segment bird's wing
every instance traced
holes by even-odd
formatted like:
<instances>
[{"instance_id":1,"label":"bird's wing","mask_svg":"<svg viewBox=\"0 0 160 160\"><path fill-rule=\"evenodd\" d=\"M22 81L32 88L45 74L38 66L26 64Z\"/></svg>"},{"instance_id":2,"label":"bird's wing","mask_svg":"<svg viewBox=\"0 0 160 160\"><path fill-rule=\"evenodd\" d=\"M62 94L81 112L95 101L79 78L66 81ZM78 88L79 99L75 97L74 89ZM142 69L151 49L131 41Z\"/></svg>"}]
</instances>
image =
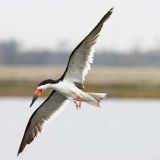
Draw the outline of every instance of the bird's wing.
<instances>
[{"instance_id":1,"label":"bird's wing","mask_svg":"<svg viewBox=\"0 0 160 160\"><path fill-rule=\"evenodd\" d=\"M111 8L103 17L100 21L95 27L82 41L74 50L71 54L69 58L69 59L66 70L65 71L61 78L62 79L66 79L71 81L75 83L80 86L84 84L83 83L85 79L85 77L90 69L91 66L90 66L93 62L94 54L94 50L93 50L98 37L101 30L105 21L109 18L112 13L113 8Z\"/></svg>"},{"instance_id":2,"label":"bird's wing","mask_svg":"<svg viewBox=\"0 0 160 160\"><path fill-rule=\"evenodd\" d=\"M19 149L18 154L22 152L26 145L31 143L37 135L40 131L41 132L44 122L48 120L51 116L54 117L60 112L59 111L63 109L62 105L64 105L64 103L66 100L66 98L62 95L57 92L54 92L54 90L51 94L40 106L31 116L25 131L24 134L21 144Z\"/></svg>"}]
</instances>

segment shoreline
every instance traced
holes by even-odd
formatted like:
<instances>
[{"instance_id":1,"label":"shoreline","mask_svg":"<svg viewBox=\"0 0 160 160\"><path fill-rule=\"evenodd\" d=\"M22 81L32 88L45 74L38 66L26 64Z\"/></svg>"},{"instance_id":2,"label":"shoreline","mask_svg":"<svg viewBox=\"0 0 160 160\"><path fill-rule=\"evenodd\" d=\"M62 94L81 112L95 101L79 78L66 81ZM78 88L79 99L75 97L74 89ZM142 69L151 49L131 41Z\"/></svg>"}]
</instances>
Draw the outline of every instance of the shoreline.
<instances>
[{"instance_id":1,"label":"shoreline","mask_svg":"<svg viewBox=\"0 0 160 160\"><path fill-rule=\"evenodd\" d=\"M106 97L112 98L116 97L121 98L160 98L160 85L149 85L143 84L145 85L139 84L110 84L104 85L90 84L86 84L85 87L84 91L89 92L103 92L108 94L108 96ZM37 85L39 83L35 82L22 82L11 81L7 82L0 82L0 95L1 97L8 96L17 96L21 97L28 96L33 96L34 93ZM44 94L46 96L50 94L52 90L51 89L45 91Z\"/></svg>"},{"instance_id":2,"label":"shoreline","mask_svg":"<svg viewBox=\"0 0 160 160\"><path fill-rule=\"evenodd\" d=\"M92 92L108 92L108 97L133 98L160 98L160 68L146 67L145 68L141 67L128 68L122 67L101 67L93 66L92 70L89 73L86 77L85 86L85 91ZM65 67L51 66L0 66L0 96L31 96L34 94L36 87L39 83L45 79L56 79L60 77L64 71ZM51 91L45 91L44 95L48 95Z\"/></svg>"}]
</instances>

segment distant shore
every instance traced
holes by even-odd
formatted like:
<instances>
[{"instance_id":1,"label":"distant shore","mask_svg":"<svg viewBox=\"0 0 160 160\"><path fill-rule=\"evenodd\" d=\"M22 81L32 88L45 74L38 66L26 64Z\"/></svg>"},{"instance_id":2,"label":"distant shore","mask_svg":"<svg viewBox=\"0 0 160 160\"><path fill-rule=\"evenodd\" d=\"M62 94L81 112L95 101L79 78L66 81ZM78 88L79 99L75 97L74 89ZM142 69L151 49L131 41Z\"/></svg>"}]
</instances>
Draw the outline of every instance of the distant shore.
<instances>
[{"instance_id":1,"label":"distant shore","mask_svg":"<svg viewBox=\"0 0 160 160\"><path fill-rule=\"evenodd\" d=\"M131 98L160 98L160 85L155 85L151 86L147 85L141 85L119 84L95 85L88 84L84 85L86 86L84 90L86 91L93 92L104 92L108 94L108 97L112 97ZM38 82L18 82L18 83L14 81L6 82L2 82L1 80L0 85L0 96L32 96L34 93ZM51 90L44 92L44 96L47 96L51 91Z\"/></svg>"},{"instance_id":2,"label":"distant shore","mask_svg":"<svg viewBox=\"0 0 160 160\"><path fill-rule=\"evenodd\" d=\"M120 68L114 67L115 68L107 67L93 67L93 68L86 78L85 91L100 92L107 92L109 97L121 97L126 98L124 97L135 98L160 98L160 68L128 68L118 67ZM56 79L60 77L63 72L65 67L52 67L54 66L47 67L39 66L35 67L31 66L30 67L26 66L21 67L17 66L12 67L0 66L0 96L32 96L38 83L43 80L49 78ZM44 95L50 94L47 90Z\"/></svg>"}]
</instances>

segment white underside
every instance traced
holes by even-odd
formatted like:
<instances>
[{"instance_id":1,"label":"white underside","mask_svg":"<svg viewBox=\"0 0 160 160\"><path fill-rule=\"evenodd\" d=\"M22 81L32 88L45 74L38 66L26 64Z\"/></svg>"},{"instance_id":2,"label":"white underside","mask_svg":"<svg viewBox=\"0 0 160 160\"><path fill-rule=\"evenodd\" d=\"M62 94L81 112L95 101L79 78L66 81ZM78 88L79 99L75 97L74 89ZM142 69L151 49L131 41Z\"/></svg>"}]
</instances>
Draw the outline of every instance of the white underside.
<instances>
[{"instance_id":1,"label":"white underside","mask_svg":"<svg viewBox=\"0 0 160 160\"><path fill-rule=\"evenodd\" d=\"M64 96L73 101L78 97L81 97L82 102L85 102L95 106L99 106L99 101L107 96L106 95L105 93L86 93L81 90L77 87L71 82L66 80L63 80L58 83L54 84L52 84L52 88Z\"/></svg>"},{"instance_id":2,"label":"white underside","mask_svg":"<svg viewBox=\"0 0 160 160\"><path fill-rule=\"evenodd\" d=\"M81 90L77 87L71 82L66 80L63 80L56 84L52 84L52 88L60 93L69 99L73 100L77 98L77 96L81 97L83 100L83 98L85 99L94 100L94 98Z\"/></svg>"}]
</instances>

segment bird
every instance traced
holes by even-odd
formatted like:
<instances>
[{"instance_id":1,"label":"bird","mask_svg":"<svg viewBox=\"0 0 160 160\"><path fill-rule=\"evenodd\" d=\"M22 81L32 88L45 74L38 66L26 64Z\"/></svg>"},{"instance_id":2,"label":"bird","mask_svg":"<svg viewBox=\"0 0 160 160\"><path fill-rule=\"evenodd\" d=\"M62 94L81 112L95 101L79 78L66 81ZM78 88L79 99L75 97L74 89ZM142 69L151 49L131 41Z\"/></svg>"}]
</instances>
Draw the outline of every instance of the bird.
<instances>
[{"instance_id":1,"label":"bird","mask_svg":"<svg viewBox=\"0 0 160 160\"><path fill-rule=\"evenodd\" d=\"M40 95L42 95L43 91L51 88L52 90L51 94L48 97L34 112L31 116L27 125L18 151L18 155L23 151L27 144L30 144L38 134L38 133L42 131L42 127L47 120L52 117L54 118L63 108L67 104L65 104L68 100L73 102L77 109L81 108L81 102L85 102L96 107L100 107L100 101L106 97L107 93L88 93L83 91L85 78L88 72L91 68L91 64L93 63L94 55L94 48L104 23L108 20L113 11L113 6L102 18L99 22L93 29L79 44L72 52L70 55L67 66L64 72L60 78L56 80L48 79L38 84L31 103L30 108Z\"/></svg>"}]
</instances>

